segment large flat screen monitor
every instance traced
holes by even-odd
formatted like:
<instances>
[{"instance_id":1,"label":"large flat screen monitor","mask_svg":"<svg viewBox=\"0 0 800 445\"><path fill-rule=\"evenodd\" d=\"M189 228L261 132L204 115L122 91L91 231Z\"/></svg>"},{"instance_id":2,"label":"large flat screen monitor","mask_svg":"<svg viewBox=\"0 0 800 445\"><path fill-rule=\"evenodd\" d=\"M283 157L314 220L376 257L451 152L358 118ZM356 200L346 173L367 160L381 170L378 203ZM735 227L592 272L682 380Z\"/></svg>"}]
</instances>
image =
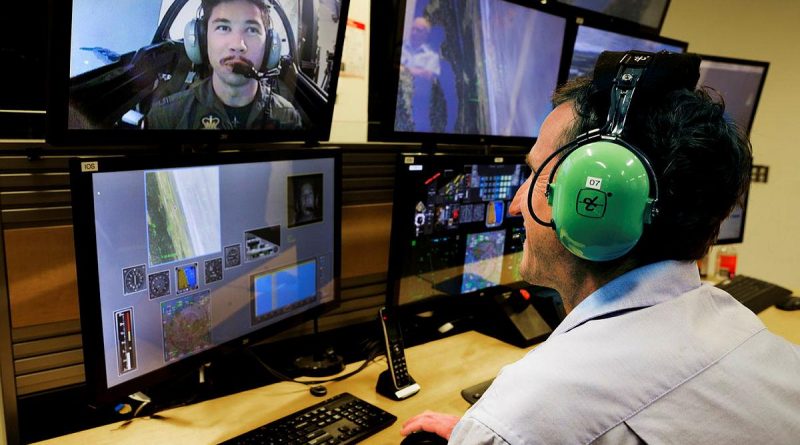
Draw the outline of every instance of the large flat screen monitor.
<instances>
[{"instance_id":1,"label":"large flat screen monitor","mask_svg":"<svg viewBox=\"0 0 800 445\"><path fill-rule=\"evenodd\" d=\"M769 64L768 62L706 55L701 54L700 75L698 86L706 86L712 88L723 98L728 115L746 134L750 133L761 94L764 85ZM729 217L723 221L717 240L717 244L739 243L743 241L743 236L746 212L747 194L742 205L737 206Z\"/></svg>"},{"instance_id":2,"label":"large flat screen monitor","mask_svg":"<svg viewBox=\"0 0 800 445\"><path fill-rule=\"evenodd\" d=\"M564 59L569 60L568 71L568 79L592 74L596 62L601 52L606 51L620 51L635 50L651 52L665 51L685 53L688 43L668 38L605 28L582 25L577 25L577 30L573 31L575 36L570 56Z\"/></svg>"},{"instance_id":3,"label":"large flat screen monitor","mask_svg":"<svg viewBox=\"0 0 800 445\"><path fill-rule=\"evenodd\" d=\"M389 268L389 295L402 311L428 310L439 302L475 297L525 286L524 280L519 276L518 267L522 257L525 235L522 217L509 215L509 206L518 188L526 179L530 172L523 155L492 156L432 155L402 154L398 159L396 181L403 185L402 191L398 188L394 198Z\"/></svg>"},{"instance_id":4,"label":"large flat screen monitor","mask_svg":"<svg viewBox=\"0 0 800 445\"><path fill-rule=\"evenodd\" d=\"M131 158L74 159L70 166L80 308L87 383L99 401L124 396L180 375L229 351L313 317L339 304L340 248L340 155L334 152L297 150L233 155Z\"/></svg>"},{"instance_id":5,"label":"large flat screen monitor","mask_svg":"<svg viewBox=\"0 0 800 445\"><path fill-rule=\"evenodd\" d=\"M177 144L252 141L316 141L329 139L333 105L342 51L348 1L313 0L133 0L115 1L89 0L52 1L52 45L47 140L54 144Z\"/></svg>"},{"instance_id":6,"label":"large flat screen monitor","mask_svg":"<svg viewBox=\"0 0 800 445\"><path fill-rule=\"evenodd\" d=\"M593 14L597 17L604 17L616 25L636 25L639 29L649 31L656 34L660 32L669 4L669 0L555 0L559 3L574 8L578 14Z\"/></svg>"},{"instance_id":7,"label":"large flat screen monitor","mask_svg":"<svg viewBox=\"0 0 800 445\"><path fill-rule=\"evenodd\" d=\"M47 37L47 28L48 20L45 11L47 0L31 0L15 4L14 16L26 18L22 20L9 20L0 30L0 58L3 62L4 69L0 70L0 85L6 85L0 97L0 140L43 140L45 136L46 83Z\"/></svg>"},{"instance_id":8,"label":"large flat screen monitor","mask_svg":"<svg viewBox=\"0 0 800 445\"><path fill-rule=\"evenodd\" d=\"M377 22L373 25L371 58L368 138L372 140L447 143L491 143L529 146L537 135L541 123L551 109L550 97L558 82L566 19L525 4L504 0L484 0L465 2L461 0L422 1L398 0L393 8L373 12L372 16Z\"/></svg>"},{"instance_id":9,"label":"large flat screen monitor","mask_svg":"<svg viewBox=\"0 0 800 445\"><path fill-rule=\"evenodd\" d=\"M726 112L737 125L749 135L769 67L769 62L715 56L700 54L701 59L698 86L706 86L711 88L724 98Z\"/></svg>"}]
</instances>

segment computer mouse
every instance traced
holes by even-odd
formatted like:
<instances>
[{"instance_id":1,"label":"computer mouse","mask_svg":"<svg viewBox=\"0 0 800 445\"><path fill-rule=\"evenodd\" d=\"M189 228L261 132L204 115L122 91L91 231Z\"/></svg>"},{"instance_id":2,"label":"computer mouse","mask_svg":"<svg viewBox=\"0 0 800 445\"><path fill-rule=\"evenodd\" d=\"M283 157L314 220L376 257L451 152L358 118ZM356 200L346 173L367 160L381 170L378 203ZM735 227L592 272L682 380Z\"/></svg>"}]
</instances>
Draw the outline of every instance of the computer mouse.
<instances>
[{"instance_id":1,"label":"computer mouse","mask_svg":"<svg viewBox=\"0 0 800 445\"><path fill-rule=\"evenodd\" d=\"M786 300L775 305L779 309L789 311L796 310L800 310L800 297L792 296Z\"/></svg>"},{"instance_id":2,"label":"computer mouse","mask_svg":"<svg viewBox=\"0 0 800 445\"><path fill-rule=\"evenodd\" d=\"M442 445L447 444L448 440L432 432L422 431L417 431L419 432L412 433L405 437L400 443L402 445Z\"/></svg>"}]
</instances>

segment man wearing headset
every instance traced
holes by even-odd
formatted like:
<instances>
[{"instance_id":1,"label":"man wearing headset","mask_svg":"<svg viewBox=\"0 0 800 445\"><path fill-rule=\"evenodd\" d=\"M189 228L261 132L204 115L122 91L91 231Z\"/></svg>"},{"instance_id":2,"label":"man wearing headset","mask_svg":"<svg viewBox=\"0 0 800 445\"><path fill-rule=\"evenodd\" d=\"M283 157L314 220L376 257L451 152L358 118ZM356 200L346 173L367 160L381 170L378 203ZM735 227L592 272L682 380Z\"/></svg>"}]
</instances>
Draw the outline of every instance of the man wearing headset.
<instances>
[{"instance_id":1,"label":"man wearing headset","mask_svg":"<svg viewBox=\"0 0 800 445\"><path fill-rule=\"evenodd\" d=\"M145 126L151 129L298 129L302 126L300 115L289 101L272 91L268 82L260 80L258 73L266 64L272 51L274 60L279 57L280 43L271 41L272 32L270 23L269 6L262 0L201 0L202 17L197 23L200 28L196 34L203 63L210 67L211 76L189 89L164 98L153 106L147 116Z\"/></svg>"},{"instance_id":2,"label":"man wearing headset","mask_svg":"<svg viewBox=\"0 0 800 445\"><path fill-rule=\"evenodd\" d=\"M767 331L760 319L722 290L701 283L696 264L713 243L722 220L728 215L749 183L751 159L750 143L724 115L724 105L697 89L699 59L696 55L605 52L598 61L592 79L578 79L560 88L554 96L554 109L542 125L539 138L527 157L534 173L519 189L509 210L524 217L526 238L520 272L527 281L558 290L568 315L545 342L516 363L504 367L484 396L461 417L427 411L404 422L402 435L428 430L455 443L685 443L795 443L800 435L800 348Z\"/></svg>"}]
</instances>

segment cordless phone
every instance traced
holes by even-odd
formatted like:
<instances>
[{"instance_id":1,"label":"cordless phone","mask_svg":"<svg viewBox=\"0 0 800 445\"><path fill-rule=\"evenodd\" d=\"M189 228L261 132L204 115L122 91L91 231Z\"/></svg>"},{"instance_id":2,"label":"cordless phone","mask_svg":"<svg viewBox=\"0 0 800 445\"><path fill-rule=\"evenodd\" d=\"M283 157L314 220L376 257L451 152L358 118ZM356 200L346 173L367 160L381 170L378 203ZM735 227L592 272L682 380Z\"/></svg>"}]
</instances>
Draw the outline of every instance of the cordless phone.
<instances>
[{"instance_id":1,"label":"cordless phone","mask_svg":"<svg viewBox=\"0 0 800 445\"><path fill-rule=\"evenodd\" d=\"M382 307L379 311L379 316L386 352L386 356L389 369L380 374L376 389L380 394L396 400L401 400L410 397L419 391L420 387L409 374L405 357L401 331L396 319L386 307Z\"/></svg>"}]
</instances>

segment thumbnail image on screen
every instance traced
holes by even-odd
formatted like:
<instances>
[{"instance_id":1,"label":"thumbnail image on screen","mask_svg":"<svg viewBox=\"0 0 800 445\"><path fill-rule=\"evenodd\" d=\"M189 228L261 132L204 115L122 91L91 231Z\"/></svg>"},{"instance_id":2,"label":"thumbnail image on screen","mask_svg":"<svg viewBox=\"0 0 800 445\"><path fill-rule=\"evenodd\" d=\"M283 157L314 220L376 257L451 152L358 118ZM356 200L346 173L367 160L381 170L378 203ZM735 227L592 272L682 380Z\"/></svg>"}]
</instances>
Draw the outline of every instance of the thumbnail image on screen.
<instances>
[{"instance_id":1,"label":"thumbnail image on screen","mask_svg":"<svg viewBox=\"0 0 800 445\"><path fill-rule=\"evenodd\" d=\"M152 168L93 173L91 196L97 252L96 260L106 384L109 388L139 377L335 299L334 292L335 221L333 205L321 206L320 223L289 227L287 187L297 175L312 175L319 183L320 201L332 203L334 198L334 158L319 158L219 164L177 168Z\"/></svg>"},{"instance_id":2,"label":"thumbnail image on screen","mask_svg":"<svg viewBox=\"0 0 800 445\"><path fill-rule=\"evenodd\" d=\"M635 50L651 52L665 51L684 53L686 46L678 43L666 43L654 38L641 37L580 25L578 29L568 75L569 79L592 74L596 62L603 51L622 51Z\"/></svg>"},{"instance_id":3,"label":"thumbnail image on screen","mask_svg":"<svg viewBox=\"0 0 800 445\"><path fill-rule=\"evenodd\" d=\"M151 266L217 252L221 250L219 235L220 213L218 168L211 167L145 172L145 187L147 211L149 257Z\"/></svg>"},{"instance_id":4,"label":"thumbnail image on screen","mask_svg":"<svg viewBox=\"0 0 800 445\"><path fill-rule=\"evenodd\" d=\"M341 26L342 1L336 0L275 0L204 2L197 0L124 0L120 1L72 0L69 52L69 107L67 125L68 129L237 130L304 130L320 124L320 111L330 109L336 75L332 68Z\"/></svg>"},{"instance_id":5,"label":"thumbnail image on screen","mask_svg":"<svg viewBox=\"0 0 800 445\"><path fill-rule=\"evenodd\" d=\"M483 0L472 2L457 0L407 2L403 34L394 128L398 132L465 134L503 136L535 137L542 121L551 108L550 96L557 83L566 19L503 0Z\"/></svg>"},{"instance_id":6,"label":"thumbnail image on screen","mask_svg":"<svg viewBox=\"0 0 800 445\"><path fill-rule=\"evenodd\" d=\"M523 254L524 232L522 217L509 215L508 208L518 188L530 173L521 156L509 158L442 156L413 156L413 162L398 166L397 179L405 184L403 197L396 199L393 207L392 242L390 265L398 303L402 305L423 301L429 298L467 294L497 286L521 282L517 270Z\"/></svg>"}]
</instances>

